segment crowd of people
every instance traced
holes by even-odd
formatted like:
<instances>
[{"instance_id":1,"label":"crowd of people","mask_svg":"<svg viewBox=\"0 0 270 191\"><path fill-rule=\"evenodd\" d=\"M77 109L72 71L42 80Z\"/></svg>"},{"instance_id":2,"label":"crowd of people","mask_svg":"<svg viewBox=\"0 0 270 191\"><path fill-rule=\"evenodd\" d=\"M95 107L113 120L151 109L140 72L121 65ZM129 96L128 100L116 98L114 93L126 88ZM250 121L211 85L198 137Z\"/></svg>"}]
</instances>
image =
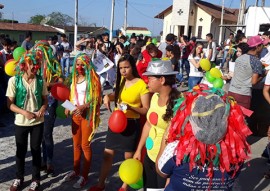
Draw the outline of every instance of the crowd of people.
<instances>
[{"instance_id":1,"label":"crowd of people","mask_svg":"<svg viewBox=\"0 0 270 191\"><path fill-rule=\"evenodd\" d=\"M128 38L122 34L111 43L108 32L96 37L82 35L73 48L66 35L53 36L46 40L41 40L31 44L32 36L30 31L21 45L25 50L17 62L16 75L12 77L6 76L4 66L11 58L17 44L4 35L1 36L0 59L0 103L1 112L6 107L15 113L16 167L16 177L10 188L11 191L18 191L24 182L24 169L29 133L32 157L32 182L28 191L37 190L40 185L40 171L44 170L49 178L54 176L53 128L56 117L56 108L60 103L51 91L55 84L63 84L70 89L70 101L75 107L74 111L65 110L65 116L71 115L72 121L71 127L74 153L73 169L64 176L63 183L77 178L74 188L81 188L86 185L91 167L92 150L91 141L99 124L99 115L102 102L108 110L112 113L111 101L116 109L123 110L127 120L127 126L123 132L117 133L108 128L100 173L98 183L90 188L89 191L101 191L105 189L105 182L111 169L115 151L123 152L125 159L133 158L142 161L144 189L187 190L197 189L230 190L251 150L246 138L250 134L268 136L268 142L262 154L270 164L270 122L267 116L270 112L270 72L270 32L247 38L240 29L235 36L232 32L223 45L223 58L220 64L217 63L217 45L211 33L206 35L207 44L197 41L196 37L189 38L184 35L178 37L173 34L166 35L165 42L157 43L157 39L146 36L133 34ZM206 82L205 72L199 63L203 59L209 60L211 66L222 71L222 79L227 85L221 90L216 90L211 84ZM252 115L244 117L241 107L254 111ZM103 88L109 84L113 90L110 94L104 95ZM128 191L128 185L123 183L119 191ZM190 90L184 93L179 91L179 86ZM196 185L189 184L195 179L199 180ZM270 178L270 171L265 174L265 178ZM81 156L83 160L83 167L81 172Z\"/></svg>"}]
</instances>

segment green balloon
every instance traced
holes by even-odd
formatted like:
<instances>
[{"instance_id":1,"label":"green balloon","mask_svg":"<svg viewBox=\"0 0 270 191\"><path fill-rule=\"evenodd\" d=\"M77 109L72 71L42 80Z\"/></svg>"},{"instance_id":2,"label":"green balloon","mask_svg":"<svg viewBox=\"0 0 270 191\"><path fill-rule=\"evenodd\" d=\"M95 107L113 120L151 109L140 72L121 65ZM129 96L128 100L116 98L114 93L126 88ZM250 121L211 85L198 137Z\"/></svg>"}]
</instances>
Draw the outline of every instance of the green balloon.
<instances>
[{"instance_id":1,"label":"green balloon","mask_svg":"<svg viewBox=\"0 0 270 191\"><path fill-rule=\"evenodd\" d=\"M141 177L138 182L134 184L130 184L129 186L134 189L136 190L139 189L143 188L143 177Z\"/></svg>"},{"instance_id":2,"label":"green balloon","mask_svg":"<svg viewBox=\"0 0 270 191\"><path fill-rule=\"evenodd\" d=\"M14 60L19 61L19 60L21 57L26 51L23 47L18 47L14 50L13 55Z\"/></svg>"},{"instance_id":3,"label":"green balloon","mask_svg":"<svg viewBox=\"0 0 270 191\"><path fill-rule=\"evenodd\" d=\"M158 39L154 38L152 39L152 43L156 45L157 44L157 40Z\"/></svg>"},{"instance_id":4,"label":"green balloon","mask_svg":"<svg viewBox=\"0 0 270 191\"><path fill-rule=\"evenodd\" d=\"M216 78L211 75L210 72L211 71L207 71L205 75L206 78L208 82L213 83L214 82Z\"/></svg>"},{"instance_id":5,"label":"green balloon","mask_svg":"<svg viewBox=\"0 0 270 191\"><path fill-rule=\"evenodd\" d=\"M56 108L56 116L61 119L65 119L66 117L65 112L65 108L60 105Z\"/></svg>"},{"instance_id":6,"label":"green balloon","mask_svg":"<svg viewBox=\"0 0 270 191\"><path fill-rule=\"evenodd\" d=\"M214 80L213 85L214 88L222 88L224 84L223 80L224 79L218 78Z\"/></svg>"}]
</instances>

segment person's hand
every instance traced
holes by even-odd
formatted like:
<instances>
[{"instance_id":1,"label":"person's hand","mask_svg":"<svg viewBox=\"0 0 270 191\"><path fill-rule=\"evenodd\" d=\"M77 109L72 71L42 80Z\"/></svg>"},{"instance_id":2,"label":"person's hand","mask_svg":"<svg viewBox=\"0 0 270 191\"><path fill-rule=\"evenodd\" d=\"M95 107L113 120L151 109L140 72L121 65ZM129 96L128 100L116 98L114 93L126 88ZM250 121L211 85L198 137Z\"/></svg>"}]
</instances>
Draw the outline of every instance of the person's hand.
<instances>
[{"instance_id":1,"label":"person's hand","mask_svg":"<svg viewBox=\"0 0 270 191\"><path fill-rule=\"evenodd\" d=\"M36 115L33 113L25 110L23 114L28 120L30 120L36 118Z\"/></svg>"},{"instance_id":2,"label":"person's hand","mask_svg":"<svg viewBox=\"0 0 270 191\"><path fill-rule=\"evenodd\" d=\"M36 112L36 117L39 117L37 118L42 117L43 117L45 113L46 109L46 107L42 106L38 112Z\"/></svg>"},{"instance_id":3,"label":"person's hand","mask_svg":"<svg viewBox=\"0 0 270 191\"><path fill-rule=\"evenodd\" d=\"M136 151L133 156L133 159L141 160L141 151L140 150L136 150Z\"/></svg>"},{"instance_id":4,"label":"person's hand","mask_svg":"<svg viewBox=\"0 0 270 191\"><path fill-rule=\"evenodd\" d=\"M108 95L105 95L103 99L103 102L106 108L111 112L112 112L110 105L110 99Z\"/></svg>"},{"instance_id":5,"label":"person's hand","mask_svg":"<svg viewBox=\"0 0 270 191\"><path fill-rule=\"evenodd\" d=\"M73 112L74 115L81 115L85 109L86 107L83 105L79 105L81 106L77 106L75 110Z\"/></svg>"},{"instance_id":6,"label":"person's hand","mask_svg":"<svg viewBox=\"0 0 270 191\"><path fill-rule=\"evenodd\" d=\"M67 109L65 109L65 114L67 118L69 114L69 110Z\"/></svg>"}]
</instances>

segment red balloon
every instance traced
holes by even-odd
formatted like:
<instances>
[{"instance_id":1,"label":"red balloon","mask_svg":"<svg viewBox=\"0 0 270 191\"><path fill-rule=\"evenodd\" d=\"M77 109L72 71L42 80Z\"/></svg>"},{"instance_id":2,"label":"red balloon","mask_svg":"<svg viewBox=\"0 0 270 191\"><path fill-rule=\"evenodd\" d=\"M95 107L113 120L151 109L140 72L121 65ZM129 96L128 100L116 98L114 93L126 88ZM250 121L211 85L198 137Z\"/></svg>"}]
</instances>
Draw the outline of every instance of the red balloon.
<instances>
[{"instance_id":1,"label":"red balloon","mask_svg":"<svg viewBox=\"0 0 270 191\"><path fill-rule=\"evenodd\" d=\"M124 131L127 125L127 119L123 111L119 110L115 110L111 115L109 119L108 125L112 132L116 133L120 133Z\"/></svg>"},{"instance_id":2,"label":"red balloon","mask_svg":"<svg viewBox=\"0 0 270 191\"><path fill-rule=\"evenodd\" d=\"M69 100L70 92L70 90L64 85L60 83L57 83L59 84L55 84L53 87L52 85L51 92L52 96L56 99L60 101L64 101L63 102L67 100Z\"/></svg>"}]
</instances>

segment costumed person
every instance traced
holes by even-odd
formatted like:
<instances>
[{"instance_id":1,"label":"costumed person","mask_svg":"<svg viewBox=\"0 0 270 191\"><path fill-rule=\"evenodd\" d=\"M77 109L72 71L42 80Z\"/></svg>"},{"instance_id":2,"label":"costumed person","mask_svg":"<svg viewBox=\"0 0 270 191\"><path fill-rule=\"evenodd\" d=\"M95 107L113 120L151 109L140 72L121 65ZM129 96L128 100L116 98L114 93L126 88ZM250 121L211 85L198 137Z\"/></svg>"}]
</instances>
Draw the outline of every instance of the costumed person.
<instances>
[{"instance_id":1,"label":"costumed person","mask_svg":"<svg viewBox=\"0 0 270 191\"><path fill-rule=\"evenodd\" d=\"M40 185L41 149L41 145L43 133L44 119L44 114L47 107L47 88L45 82L40 74L40 64L36 58L36 52L32 51L33 52L27 52L21 56L16 68L17 74L9 79L8 86L6 94L7 98L8 108L15 113L15 130L16 152L16 178L10 188L10 191L16 191L20 189L24 181L25 163L25 157L27 152L28 136L30 133L30 145L32 157L32 183L30 184L29 191L36 191Z\"/></svg>"},{"instance_id":2,"label":"costumed person","mask_svg":"<svg viewBox=\"0 0 270 191\"><path fill-rule=\"evenodd\" d=\"M227 191L232 190L235 180L238 176L245 161L249 158L250 150L250 146L245 139L252 134L245 122L243 113L239 105L230 97L226 96L222 90L213 88L209 90L208 86L200 84L196 86L190 91L184 94L184 97L177 100L174 109L175 113L167 132L163 138L162 145L158 159L158 169L161 176L170 177L170 183L166 186L165 191L174 191L178 190L191 191L196 190Z\"/></svg>"},{"instance_id":3,"label":"costumed person","mask_svg":"<svg viewBox=\"0 0 270 191\"><path fill-rule=\"evenodd\" d=\"M36 41L33 49L35 50L39 58L41 65L41 74L46 83L47 88L49 93L47 98L48 100L48 105L47 109L45 113L46 116L44 122L44 129L43 133L42 150L43 155L42 158L42 164L41 169L45 171L48 177L51 177L55 175L53 163L54 146L53 135L53 130L56 117L56 109L58 105L58 101L54 98L50 92L52 86L63 81L60 62L59 63L54 55L53 50L47 41L44 40Z\"/></svg>"},{"instance_id":4,"label":"costumed person","mask_svg":"<svg viewBox=\"0 0 270 191\"><path fill-rule=\"evenodd\" d=\"M161 58L162 56L162 52L152 43L151 43L146 46L146 50L142 51L141 56L139 56L139 57L136 64L137 70L140 76L144 81L145 83L149 83L148 82L147 76L144 76L142 75L146 70L150 61L154 58Z\"/></svg>"},{"instance_id":5,"label":"costumed person","mask_svg":"<svg viewBox=\"0 0 270 191\"><path fill-rule=\"evenodd\" d=\"M147 113L147 120L143 128L143 131L136 151L133 158L141 160L141 152L145 145L146 146L147 152L143 163L144 171L143 175L144 189L149 189L164 188L166 181L166 179L158 175L155 168L156 157L157 157L160 147L163 135L167 128L173 115L174 100L178 99L180 94L174 86L176 82L176 78L175 75L179 72L173 71L172 64L170 60L156 60L150 62L146 71L143 75L148 76L148 88L151 93L154 93L151 99L150 107Z\"/></svg>"},{"instance_id":6,"label":"costumed person","mask_svg":"<svg viewBox=\"0 0 270 191\"><path fill-rule=\"evenodd\" d=\"M77 182L72 186L75 188L82 188L87 183L88 179L88 174L90 169L92 156L91 141L95 133L100 121L101 90L101 88L98 74L95 72L95 68L90 59L86 54L78 54L74 60L72 72L72 80L70 96L70 100L72 104L76 106L75 110L71 112L72 116L72 129L73 145L74 155L73 166L73 170L66 174L62 181L65 182L69 181L77 177L79 178ZM83 153L83 165L82 172L80 172L81 156ZM66 109L64 114L68 115L69 111Z\"/></svg>"},{"instance_id":7,"label":"costumed person","mask_svg":"<svg viewBox=\"0 0 270 191\"><path fill-rule=\"evenodd\" d=\"M145 115L149 107L150 97L149 92L145 83L139 76L137 72L134 58L130 54L126 54L119 59L117 67L117 75L115 92L104 96L103 102L107 109L111 111L110 102L114 101L116 107L121 106L125 110L125 115L127 119L127 125L124 131L120 133L115 133L109 127L107 132L105 148L104 152L102 165L100 173L99 180L98 184L90 188L89 191L101 191L105 189L105 181L109 173L112 166L113 159L115 151L119 151L124 152L125 158L126 159L132 158L137 146L140 134L140 115ZM127 191L127 185L123 184L119 191Z\"/></svg>"}]
</instances>

